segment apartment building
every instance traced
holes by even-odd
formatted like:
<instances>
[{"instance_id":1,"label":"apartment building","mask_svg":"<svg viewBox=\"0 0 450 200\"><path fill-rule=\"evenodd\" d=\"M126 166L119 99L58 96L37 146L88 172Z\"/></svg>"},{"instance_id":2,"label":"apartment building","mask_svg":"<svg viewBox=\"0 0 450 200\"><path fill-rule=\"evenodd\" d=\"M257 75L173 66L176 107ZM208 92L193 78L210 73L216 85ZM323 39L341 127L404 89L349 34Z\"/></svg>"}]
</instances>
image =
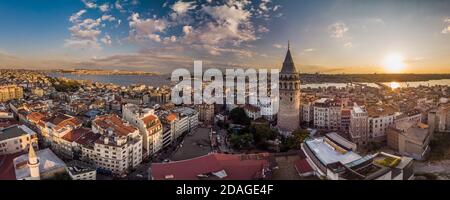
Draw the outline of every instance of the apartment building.
<instances>
[{"instance_id":1,"label":"apartment building","mask_svg":"<svg viewBox=\"0 0 450 200\"><path fill-rule=\"evenodd\" d=\"M143 151L142 147L143 139L138 130L124 121L116 115L109 115L98 117L92 122L92 132L101 136L94 142L93 149L87 148L82 148L84 152L82 154L91 160L100 170L117 175L127 174L128 170L137 167L142 161L142 157Z\"/></svg>"},{"instance_id":2,"label":"apartment building","mask_svg":"<svg viewBox=\"0 0 450 200\"><path fill-rule=\"evenodd\" d=\"M141 135L143 139L143 149L144 151L143 156L146 157L150 156L156 153L162 149L163 145L163 128L158 116L156 116L153 109L147 108L142 108L134 104L125 104L122 109L122 118L134 126L138 128Z\"/></svg>"},{"instance_id":3,"label":"apartment building","mask_svg":"<svg viewBox=\"0 0 450 200\"><path fill-rule=\"evenodd\" d=\"M418 122L407 121L403 121L397 123L389 128L387 134L387 143L389 147L397 151L402 155L408 156L414 158L418 160L422 160L426 157L430 150L429 144L432 135L429 131L429 126L425 124Z\"/></svg>"},{"instance_id":4,"label":"apartment building","mask_svg":"<svg viewBox=\"0 0 450 200\"><path fill-rule=\"evenodd\" d=\"M350 136L351 141L355 143L359 146L362 145L366 145L369 137L367 132L368 130L368 114L364 107L359 106L355 104L351 111L350 126L349 130Z\"/></svg>"},{"instance_id":5,"label":"apartment building","mask_svg":"<svg viewBox=\"0 0 450 200\"><path fill-rule=\"evenodd\" d=\"M341 102L338 100L331 99L327 98L322 98L320 99L315 101L313 105L313 109L314 109L313 113L314 117L314 127L319 129L334 130L339 130L341 122L340 119L342 107Z\"/></svg>"},{"instance_id":6,"label":"apartment building","mask_svg":"<svg viewBox=\"0 0 450 200\"><path fill-rule=\"evenodd\" d=\"M0 155L14 154L20 152L27 152L30 144L32 144L37 148L38 144L38 140L36 132L32 131L31 129L24 125L14 125L0 130Z\"/></svg>"},{"instance_id":7,"label":"apartment building","mask_svg":"<svg viewBox=\"0 0 450 200\"><path fill-rule=\"evenodd\" d=\"M388 127L394 124L395 117L396 113L397 110L393 107L389 105L374 105L372 106L367 106L366 110L368 114L368 129L369 141L374 142L382 142L386 141L386 134Z\"/></svg>"},{"instance_id":8,"label":"apartment building","mask_svg":"<svg viewBox=\"0 0 450 200\"><path fill-rule=\"evenodd\" d=\"M0 102L4 102L15 99L22 99L23 97L23 88L19 86L15 85L2 85L4 86L0 86Z\"/></svg>"}]
</instances>

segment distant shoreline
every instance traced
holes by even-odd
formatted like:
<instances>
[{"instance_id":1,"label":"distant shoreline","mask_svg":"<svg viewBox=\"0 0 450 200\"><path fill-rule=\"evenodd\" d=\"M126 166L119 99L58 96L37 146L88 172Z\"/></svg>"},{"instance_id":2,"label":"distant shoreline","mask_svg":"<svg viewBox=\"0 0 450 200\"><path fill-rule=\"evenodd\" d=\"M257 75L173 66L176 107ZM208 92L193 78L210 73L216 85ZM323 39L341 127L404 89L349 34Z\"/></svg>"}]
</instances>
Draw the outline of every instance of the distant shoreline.
<instances>
[{"instance_id":1,"label":"distant shoreline","mask_svg":"<svg viewBox=\"0 0 450 200\"><path fill-rule=\"evenodd\" d=\"M336 74L304 73L300 75L302 83L306 84L329 83L371 83L394 82L421 82L439 80L450 79L450 74L411 74L413 73L405 74ZM98 75L103 76L126 75L149 76L160 76L170 80L171 75L167 73L162 74L153 72L132 71L118 70L84 69L50 69L48 70L29 70L32 71L40 71L46 73L57 73L79 75ZM22 70L26 71L28 69L0 69L1 70Z\"/></svg>"}]
</instances>

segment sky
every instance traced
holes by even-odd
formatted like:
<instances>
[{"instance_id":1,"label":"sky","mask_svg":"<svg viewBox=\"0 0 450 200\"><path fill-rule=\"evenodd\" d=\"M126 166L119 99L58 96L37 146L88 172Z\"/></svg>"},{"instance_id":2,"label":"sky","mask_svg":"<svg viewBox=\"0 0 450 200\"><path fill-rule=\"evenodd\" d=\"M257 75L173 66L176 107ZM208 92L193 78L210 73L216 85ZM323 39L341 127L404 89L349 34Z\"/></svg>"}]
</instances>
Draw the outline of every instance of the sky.
<instances>
[{"instance_id":1,"label":"sky","mask_svg":"<svg viewBox=\"0 0 450 200\"><path fill-rule=\"evenodd\" d=\"M450 1L442 0L299 0L113 0L1 0L0 5L0 68L54 69L58 68L115 69L168 73L178 68L193 69L193 60L203 60L205 68L280 68L286 52L288 41L298 70L303 73L450 73Z\"/></svg>"}]
</instances>

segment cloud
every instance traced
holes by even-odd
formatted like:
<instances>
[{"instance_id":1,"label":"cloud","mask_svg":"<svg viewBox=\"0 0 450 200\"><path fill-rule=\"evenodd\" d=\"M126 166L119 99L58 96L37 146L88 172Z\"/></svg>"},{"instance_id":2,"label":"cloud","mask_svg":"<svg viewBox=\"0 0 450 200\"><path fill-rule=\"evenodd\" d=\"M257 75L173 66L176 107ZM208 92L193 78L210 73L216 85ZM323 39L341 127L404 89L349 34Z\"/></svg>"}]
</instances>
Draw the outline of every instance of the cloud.
<instances>
[{"instance_id":1,"label":"cloud","mask_svg":"<svg viewBox=\"0 0 450 200\"><path fill-rule=\"evenodd\" d=\"M189 2L177 1L176 3L172 5L171 9L176 13L179 15L183 15L188 11L196 8L195 2Z\"/></svg>"},{"instance_id":2,"label":"cloud","mask_svg":"<svg viewBox=\"0 0 450 200\"><path fill-rule=\"evenodd\" d=\"M85 11L84 9L79 11L78 12L73 14L73 15L70 16L69 20L70 22L74 22L78 21L81 16L85 13L86 13L86 9Z\"/></svg>"},{"instance_id":3,"label":"cloud","mask_svg":"<svg viewBox=\"0 0 450 200\"><path fill-rule=\"evenodd\" d=\"M260 25L259 24L257 31L257 32L262 33L266 33L270 31L267 27Z\"/></svg>"},{"instance_id":4,"label":"cloud","mask_svg":"<svg viewBox=\"0 0 450 200\"><path fill-rule=\"evenodd\" d=\"M288 47L280 44L273 44L273 47L280 49L285 49Z\"/></svg>"},{"instance_id":5,"label":"cloud","mask_svg":"<svg viewBox=\"0 0 450 200\"><path fill-rule=\"evenodd\" d=\"M100 18L104 21L111 21L109 22L114 21L117 19L111 15L104 15Z\"/></svg>"},{"instance_id":6,"label":"cloud","mask_svg":"<svg viewBox=\"0 0 450 200\"><path fill-rule=\"evenodd\" d=\"M443 34L449 34L450 32L450 17L445 19L444 20L444 27L442 31Z\"/></svg>"},{"instance_id":7,"label":"cloud","mask_svg":"<svg viewBox=\"0 0 450 200\"><path fill-rule=\"evenodd\" d=\"M353 47L353 43L351 42L346 42L344 45L345 48L352 48Z\"/></svg>"},{"instance_id":8,"label":"cloud","mask_svg":"<svg viewBox=\"0 0 450 200\"><path fill-rule=\"evenodd\" d=\"M302 50L305 52L313 52L317 51L317 49L311 48L307 49Z\"/></svg>"},{"instance_id":9,"label":"cloud","mask_svg":"<svg viewBox=\"0 0 450 200\"><path fill-rule=\"evenodd\" d=\"M168 26L168 22L166 20L162 19L155 19L151 18L145 19L141 19L138 13L133 13L131 17L130 18L129 25L131 30L130 31L130 37L135 40L138 40L149 39L153 41L159 42L161 41L161 37L159 34L165 31Z\"/></svg>"},{"instance_id":10,"label":"cloud","mask_svg":"<svg viewBox=\"0 0 450 200\"><path fill-rule=\"evenodd\" d=\"M99 29L100 23L101 25L102 20L101 18L95 19L88 18L81 21L79 20L73 21L74 24L68 29L71 33L71 38L65 40L64 46L67 47L79 49L93 49L97 50L102 49L97 39L101 32Z\"/></svg>"},{"instance_id":11,"label":"cloud","mask_svg":"<svg viewBox=\"0 0 450 200\"><path fill-rule=\"evenodd\" d=\"M111 45L112 41L111 42L111 37L109 35L105 35L103 38L102 37L100 41L104 44L107 45Z\"/></svg>"},{"instance_id":12,"label":"cloud","mask_svg":"<svg viewBox=\"0 0 450 200\"><path fill-rule=\"evenodd\" d=\"M104 4L100 6L99 7L100 11L105 12L109 11L110 7L111 6L107 3Z\"/></svg>"},{"instance_id":13,"label":"cloud","mask_svg":"<svg viewBox=\"0 0 450 200\"><path fill-rule=\"evenodd\" d=\"M331 24L328 28L328 29L331 35L329 35L333 38L337 38L338 39L343 38L345 34L349 31L349 28L344 23L340 22L335 22L337 23Z\"/></svg>"},{"instance_id":14,"label":"cloud","mask_svg":"<svg viewBox=\"0 0 450 200\"><path fill-rule=\"evenodd\" d=\"M86 7L92 9L97 7L98 6L94 3L87 0L82 0L82 1L85 5Z\"/></svg>"}]
</instances>

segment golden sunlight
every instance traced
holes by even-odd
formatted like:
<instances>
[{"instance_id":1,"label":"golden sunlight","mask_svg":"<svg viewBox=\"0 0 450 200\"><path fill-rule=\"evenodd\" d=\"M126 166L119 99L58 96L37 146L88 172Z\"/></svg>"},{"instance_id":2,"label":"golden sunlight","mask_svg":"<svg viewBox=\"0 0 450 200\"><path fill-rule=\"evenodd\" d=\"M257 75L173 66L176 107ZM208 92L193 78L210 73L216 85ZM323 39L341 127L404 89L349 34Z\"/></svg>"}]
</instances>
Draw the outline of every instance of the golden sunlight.
<instances>
[{"instance_id":1,"label":"golden sunlight","mask_svg":"<svg viewBox=\"0 0 450 200\"><path fill-rule=\"evenodd\" d=\"M400 84L397 82L391 82L390 85L391 89L396 90L394 89L400 88Z\"/></svg>"},{"instance_id":2,"label":"golden sunlight","mask_svg":"<svg viewBox=\"0 0 450 200\"><path fill-rule=\"evenodd\" d=\"M403 72L404 68L406 67L404 63L404 58L401 54L395 53L391 53L384 58L383 66L384 66L386 72L391 73L399 73Z\"/></svg>"}]
</instances>

